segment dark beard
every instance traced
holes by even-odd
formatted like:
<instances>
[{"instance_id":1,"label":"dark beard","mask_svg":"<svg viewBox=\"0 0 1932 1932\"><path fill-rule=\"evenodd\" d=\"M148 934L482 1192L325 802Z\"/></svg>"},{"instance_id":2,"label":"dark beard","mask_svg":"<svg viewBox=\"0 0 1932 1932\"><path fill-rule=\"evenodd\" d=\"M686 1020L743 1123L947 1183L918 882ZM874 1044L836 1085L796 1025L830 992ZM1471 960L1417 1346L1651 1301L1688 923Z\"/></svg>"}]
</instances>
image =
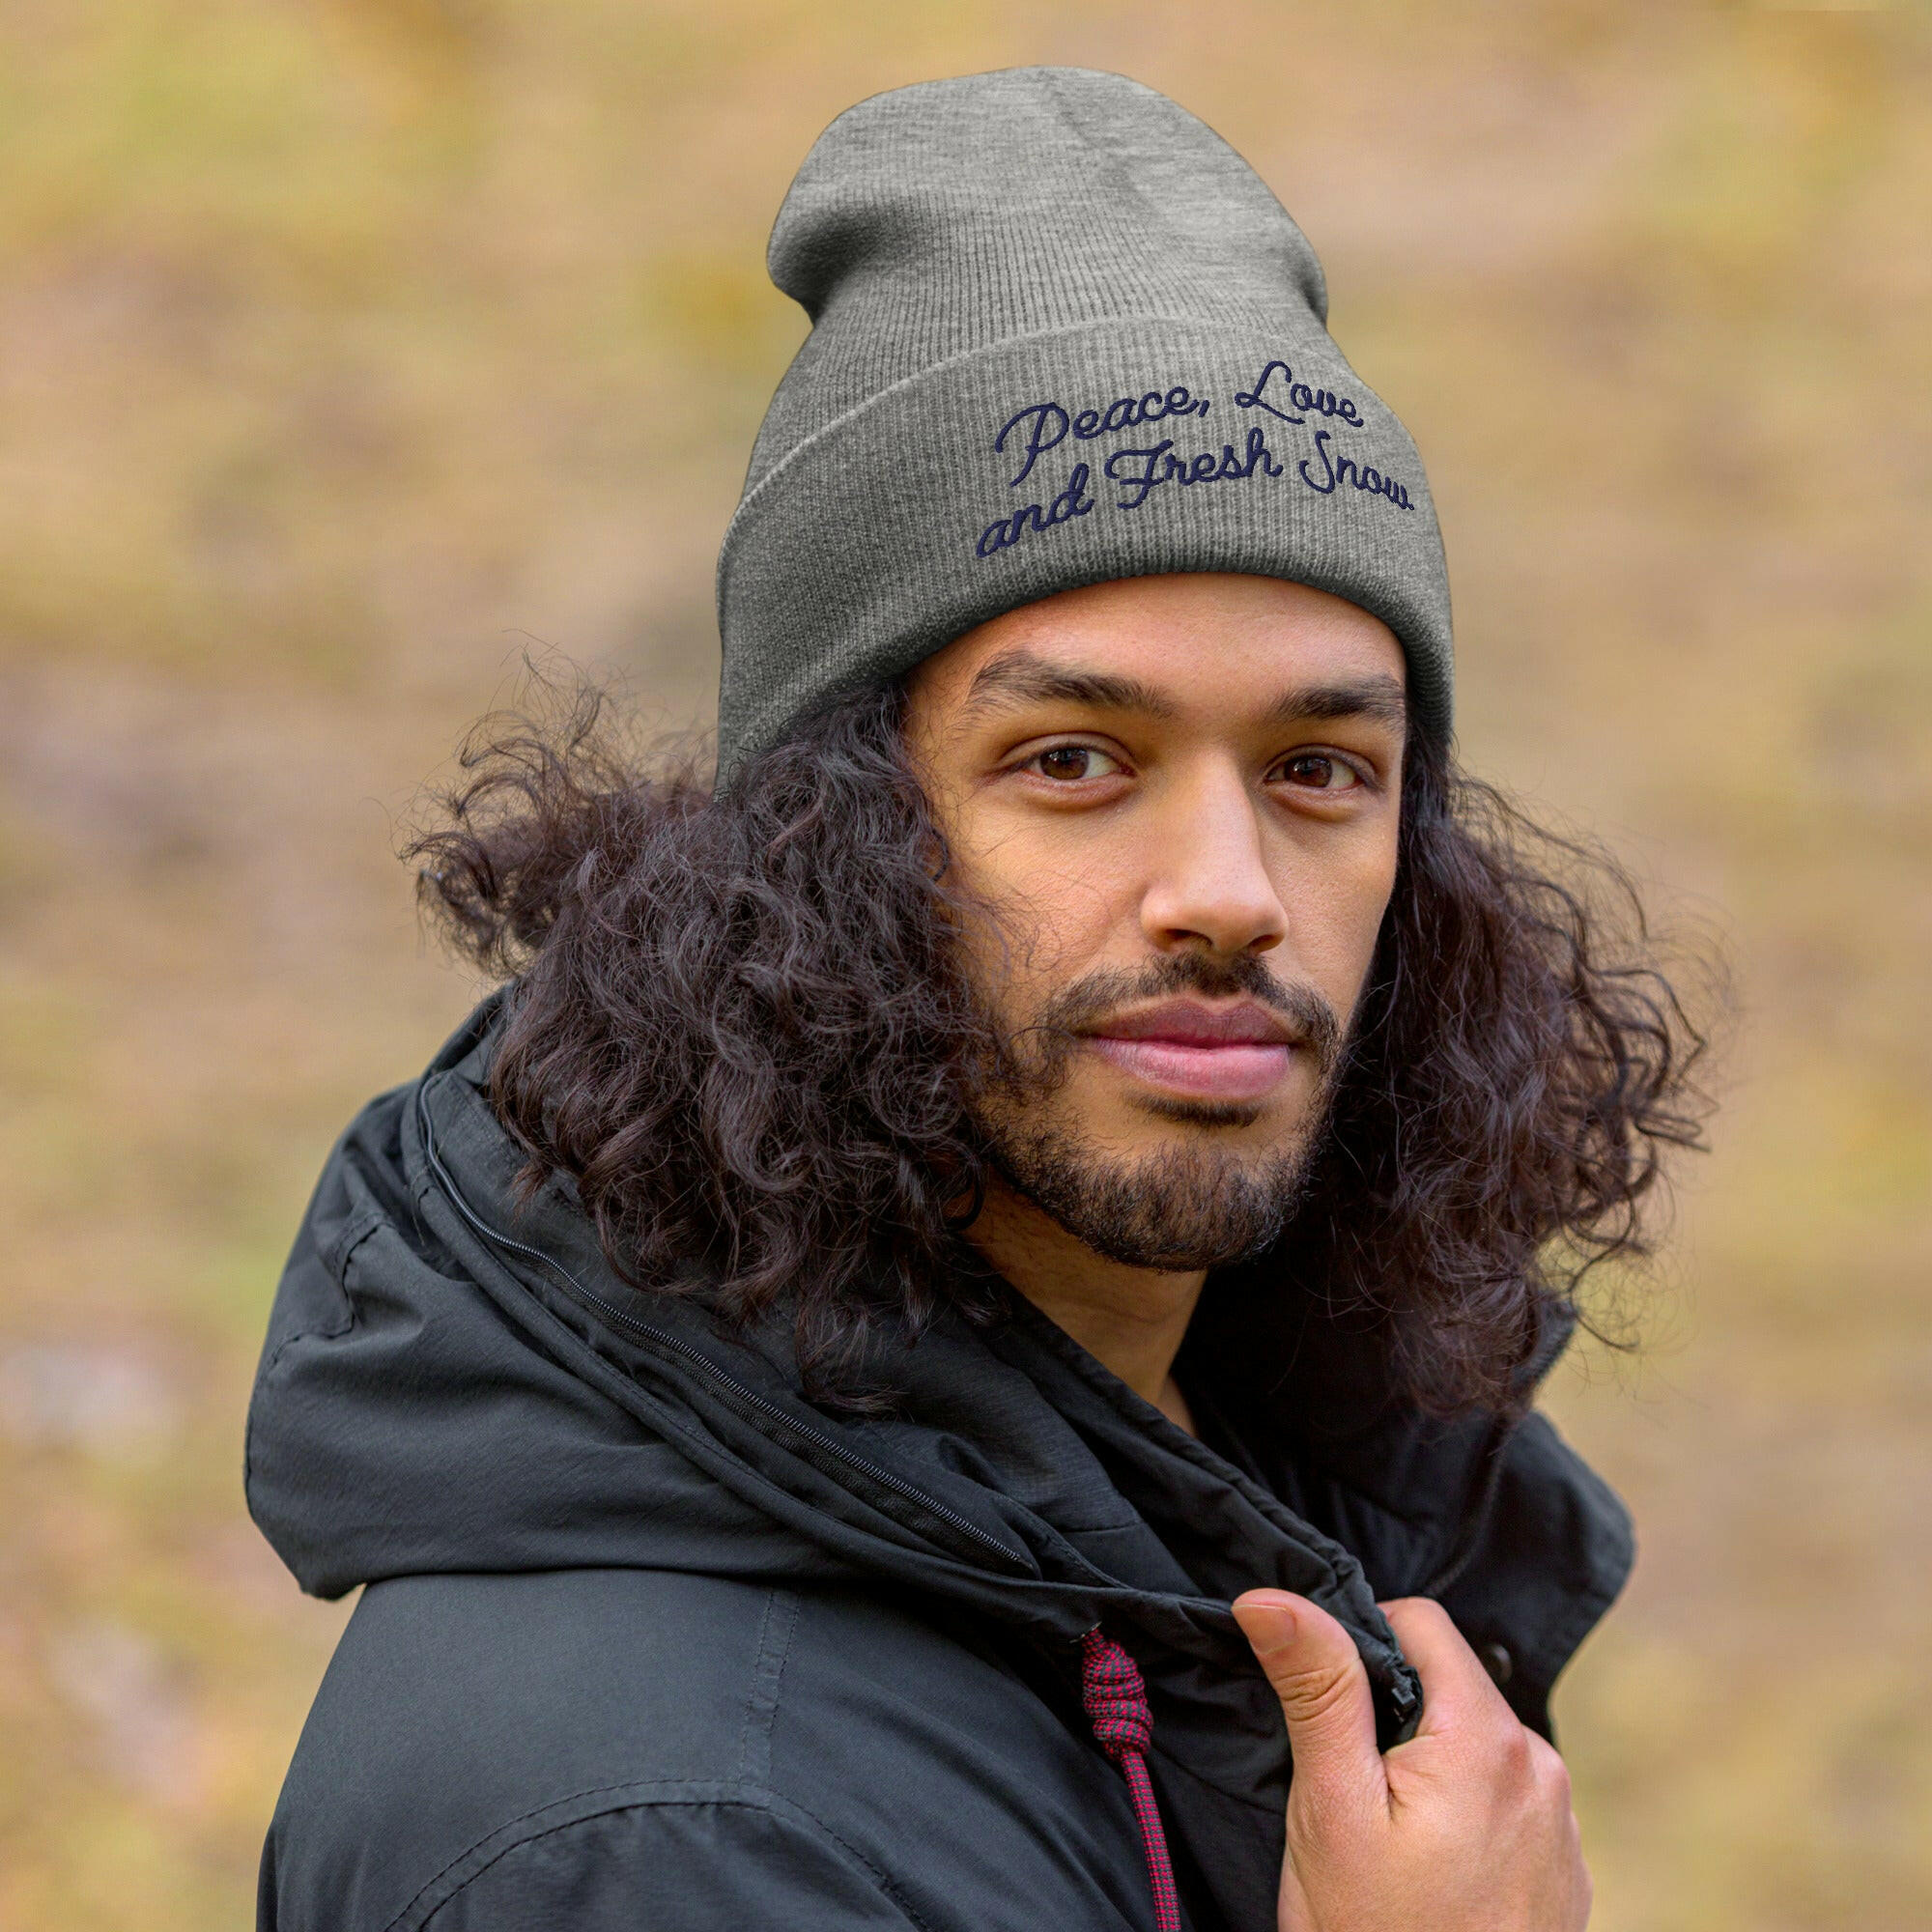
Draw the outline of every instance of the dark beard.
<instances>
[{"instance_id":1,"label":"dark beard","mask_svg":"<svg viewBox=\"0 0 1932 1932\"><path fill-rule=\"evenodd\" d=\"M1044 1126L1030 1133L996 1132L989 1147L990 1158L1007 1180L1087 1246L1114 1261L1136 1267L1176 1271L1222 1266L1256 1258L1271 1247L1288 1224L1303 1193L1315 1134L1306 1135L1293 1150L1257 1167L1214 1147L1176 1148L1132 1163L1109 1161L1076 1136Z\"/></svg>"},{"instance_id":2,"label":"dark beard","mask_svg":"<svg viewBox=\"0 0 1932 1932\"><path fill-rule=\"evenodd\" d=\"M1343 1028L1326 1002L1310 988L1282 984L1251 955L1229 960L1189 953L1154 963L1144 974L1099 973L1064 989L1047 1003L1038 1021L1009 1041L1008 1063L976 1110L990 1160L1009 1183L1094 1251L1129 1266L1174 1270L1222 1266L1256 1258L1277 1240L1298 1206L1325 1122L1343 1046ZM1147 1099L1147 1110L1200 1129L1199 1141L1134 1161L1111 1160L1075 1130L1053 1118L1052 1100L1064 1085L1080 1029L1127 1005L1183 991L1246 994L1291 1018L1321 1077L1308 1119L1293 1145L1256 1163L1216 1143L1216 1129L1250 1124L1259 1111L1246 1105Z\"/></svg>"}]
</instances>

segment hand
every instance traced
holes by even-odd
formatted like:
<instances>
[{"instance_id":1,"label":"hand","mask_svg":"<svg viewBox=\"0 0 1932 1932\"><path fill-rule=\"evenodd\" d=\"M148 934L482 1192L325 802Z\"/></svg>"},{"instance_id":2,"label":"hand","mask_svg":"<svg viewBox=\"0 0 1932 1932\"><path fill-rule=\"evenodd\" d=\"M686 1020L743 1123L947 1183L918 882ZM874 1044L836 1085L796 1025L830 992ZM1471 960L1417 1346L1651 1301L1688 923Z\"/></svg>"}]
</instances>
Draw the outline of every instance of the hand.
<instances>
[{"instance_id":1,"label":"hand","mask_svg":"<svg viewBox=\"0 0 1932 1932\"><path fill-rule=\"evenodd\" d=\"M1377 1751L1371 1690L1354 1643L1335 1618L1299 1596L1264 1589L1237 1598L1233 1609L1282 1703L1293 1757L1278 1924L1285 1932L1583 1932L1592 1900L1565 1768L1555 1749L1517 1719L1445 1612L1433 1601L1409 1598L1381 1605L1425 1690L1423 1715L1416 1736L1383 1755Z\"/></svg>"}]
</instances>

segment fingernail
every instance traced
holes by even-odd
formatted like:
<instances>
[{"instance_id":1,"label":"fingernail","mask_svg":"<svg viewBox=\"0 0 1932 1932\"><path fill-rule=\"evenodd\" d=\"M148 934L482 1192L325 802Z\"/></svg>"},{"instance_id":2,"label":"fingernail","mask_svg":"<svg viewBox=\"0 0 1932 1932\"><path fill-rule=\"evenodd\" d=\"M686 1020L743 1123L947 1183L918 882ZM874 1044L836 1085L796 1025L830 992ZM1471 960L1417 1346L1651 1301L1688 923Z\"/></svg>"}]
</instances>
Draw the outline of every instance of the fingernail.
<instances>
[{"instance_id":1,"label":"fingernail","mask_svg":"<svg viewBox=\"0 0 1932 1932\"><path fill-rule=\"evenodd\" d=\"M1251 1617L1263 1625L1263 1632L1248 1632L1251 1643L1264 1634L1269 1648L1279 1648L1293 1641L1296 1634L1297 1620L1293 1601L1283 1594L1272 1592L1251 1592L1239 1599L1234 1606L1237 1619L1246 1631Z\"/></svg>"}]
</instances>

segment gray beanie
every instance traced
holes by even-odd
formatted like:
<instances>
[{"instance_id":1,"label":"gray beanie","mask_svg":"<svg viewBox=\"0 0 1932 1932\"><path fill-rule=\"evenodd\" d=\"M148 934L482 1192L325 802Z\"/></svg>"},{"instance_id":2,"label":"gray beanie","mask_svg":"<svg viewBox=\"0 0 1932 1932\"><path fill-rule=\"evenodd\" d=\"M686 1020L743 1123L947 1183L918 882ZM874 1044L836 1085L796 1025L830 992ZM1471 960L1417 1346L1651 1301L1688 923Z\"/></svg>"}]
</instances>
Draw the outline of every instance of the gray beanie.
<instances>
[{"instance_id":1,"label":"gray beanie","mask_svg":"<svg viewBox=\"0 0 1932 1932\"><path fill-rule=\"evenodd\" d=\"M723 649L719 752L723 779L828 697L907 669L978 623L1068 587L1167 572L1230 571L1280 577L1342 595L1386 622L1404 646L1418 723L1445 736L1450 726L1452 648L1446 568L1433 504L1413 440L1327 336L1325 279L1309 242L1261 180L1215 132L1161 94L1116 74L1033 67L920 84L869 98L838 117L810 150L779 213L767 257L773 281L803 305L814 325L769 406L719 561L717 591Z\"/></svg>"}]
</instances>

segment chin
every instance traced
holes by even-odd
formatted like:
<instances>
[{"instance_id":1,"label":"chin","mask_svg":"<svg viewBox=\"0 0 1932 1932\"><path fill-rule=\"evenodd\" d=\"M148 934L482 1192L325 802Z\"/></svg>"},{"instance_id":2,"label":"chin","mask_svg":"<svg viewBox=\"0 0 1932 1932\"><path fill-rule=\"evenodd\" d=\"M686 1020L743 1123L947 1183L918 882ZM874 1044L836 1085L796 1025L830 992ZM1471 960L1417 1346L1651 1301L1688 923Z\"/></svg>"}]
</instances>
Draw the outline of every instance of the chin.
<instances>
[{"instance_id":1,"label":"chin","mask_svg":"<svg viewBox=\"0 0 1932 1932\"><path fill-rule=\"evenodd\" d=\"M1229 1130L1189 1128L1094 1140L1074 1122L1035 1120L995 1146L993 1154L1009 1183L1097 1254L1129 1266L1171 1271L1225 1266L1253 1259L1278 1240L1300 1198L1306 1164L1304 1142L1278 1136L1245 1145Z\"/></svg>"}]
</instances>

